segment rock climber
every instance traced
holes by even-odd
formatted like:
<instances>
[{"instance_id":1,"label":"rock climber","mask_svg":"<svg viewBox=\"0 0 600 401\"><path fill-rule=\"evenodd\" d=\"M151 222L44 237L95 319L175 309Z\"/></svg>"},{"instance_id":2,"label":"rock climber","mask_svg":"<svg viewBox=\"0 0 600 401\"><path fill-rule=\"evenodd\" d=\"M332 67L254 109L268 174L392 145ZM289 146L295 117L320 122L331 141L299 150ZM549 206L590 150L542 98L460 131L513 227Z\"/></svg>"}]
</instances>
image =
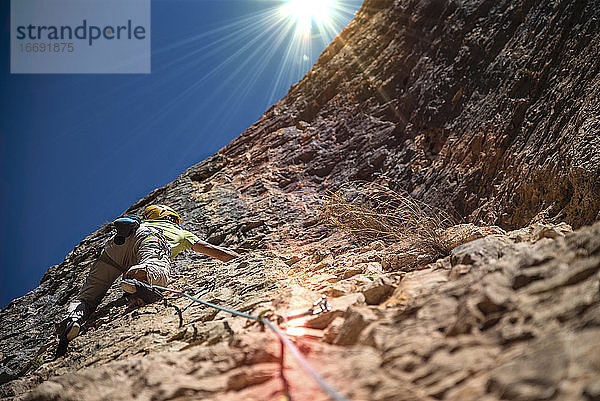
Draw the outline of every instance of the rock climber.
<instances>
[{"instance_id":1,"label":"rock climber","mask_svg":"<svg viewBox=\"0 0 600 401\"><path fill-rule=\"evenodd\" d=\"M99 257L92 266L85 282L78 295L77 300L69 305L66 318L57 324L56 330L65 352L67 343L78 335L82 325L101 302L113 282L122 274L121 287L131 300L139 305L156 302L162 299L162 294L151 285L165 286L169 280L170 270L170 261L183 250L190 249L225 262L240 256L233 251L213 245L201 240L191 232L181 228L181 218L172 207L161 205L151 205L145 208L142 219L130 214L114 221L118 232L105 245ZM124 226L117 226L122 220L128 223ZM125 227L124 232L120 227Z\"/></svg>"}]
</instances>

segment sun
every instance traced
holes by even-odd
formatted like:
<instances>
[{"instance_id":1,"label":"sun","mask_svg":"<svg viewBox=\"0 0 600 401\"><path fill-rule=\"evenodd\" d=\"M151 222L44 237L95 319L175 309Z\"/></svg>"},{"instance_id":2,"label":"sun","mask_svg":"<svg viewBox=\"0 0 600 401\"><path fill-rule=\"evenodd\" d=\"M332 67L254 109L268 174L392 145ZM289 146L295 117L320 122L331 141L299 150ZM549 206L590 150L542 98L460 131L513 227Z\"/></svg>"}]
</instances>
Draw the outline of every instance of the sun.
<instances>
[{"instance_id":1,"label":"sun","mask_svg":"<svg viewBox=\"0 0 600 401\"><path fill-rule=\"evenodd\" d=\"M332 12L336 7L337 0L286 0L284 4L281 6L280 10L283 15L295 21L296 25L296 29L303 33L308 34L312 31L313 23L319 28L325 24L329 24Z\"/></svg>"}]
</instances>

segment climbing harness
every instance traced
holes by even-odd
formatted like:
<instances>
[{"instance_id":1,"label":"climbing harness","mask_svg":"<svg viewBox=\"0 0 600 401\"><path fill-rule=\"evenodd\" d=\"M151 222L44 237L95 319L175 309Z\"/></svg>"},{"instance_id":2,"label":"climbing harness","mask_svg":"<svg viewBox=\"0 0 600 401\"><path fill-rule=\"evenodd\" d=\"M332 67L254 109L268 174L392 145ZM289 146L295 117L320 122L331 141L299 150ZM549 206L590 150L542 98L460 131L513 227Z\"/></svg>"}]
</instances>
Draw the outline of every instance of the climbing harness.
<instances>
[{"instance_id":1,"label":"climbing harness","mask_svg":"<svg viewBox=\"0 0 600 401\"><path fill-rule=\"evenodd\" d=\"M287 348L297 360L301 368L312 377L322 390L330 396L334 401L349 401L349 399L342 395L333 387L314 369L288 337L269 320L263 317L255 316L242 312L205 301L191 295L183 291L155 285L150 286L163 291L175 293L183 296L193 301L228 313L234 316L242 317L259 322L262 325L267 327L277 335L281 345L280 376L283 380L286 395L288 395L288 385L284 373L284 349ZM332 309L324 296L317 300L308 311L297 315L288 316L285 320L302 316L314 315Z\"/></svg>"},{"instance_id":2,"label":"climbing harness","mask_svg":"<svg viewBox=\"0 0 600 401\"><path fill-rule=\"evenodd\" d=\"M166 257L169 257L171 250L170 246L168 245L168 241L161 229L154 227L149 227L153 233L143 238L141 242L145 242L145 241L154 239L158 241L160 251L157 256L159 258L163 256L160 252L164 253Z\"/></svg>"}]
</instances>

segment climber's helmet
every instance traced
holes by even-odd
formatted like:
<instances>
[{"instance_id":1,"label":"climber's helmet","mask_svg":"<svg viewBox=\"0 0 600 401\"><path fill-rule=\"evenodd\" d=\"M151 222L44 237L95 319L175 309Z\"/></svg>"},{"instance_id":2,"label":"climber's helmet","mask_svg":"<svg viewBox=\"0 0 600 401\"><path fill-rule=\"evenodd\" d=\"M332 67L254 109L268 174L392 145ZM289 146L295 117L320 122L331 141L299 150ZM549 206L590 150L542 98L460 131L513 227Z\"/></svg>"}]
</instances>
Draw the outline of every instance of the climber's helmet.
<instances>
[{"instance_id":1,"label":"climber's helmet","mask_svg":"<svg viewBox=\"0 0 600 401\"><path fill-rule=\"evenodd\" d=\"M181 219L175 210L168 206L164 205L151 205L146 207L142 216L144 220L159 220L161 219L171 221L181 227Z\"/></svg>"}]
</instances>

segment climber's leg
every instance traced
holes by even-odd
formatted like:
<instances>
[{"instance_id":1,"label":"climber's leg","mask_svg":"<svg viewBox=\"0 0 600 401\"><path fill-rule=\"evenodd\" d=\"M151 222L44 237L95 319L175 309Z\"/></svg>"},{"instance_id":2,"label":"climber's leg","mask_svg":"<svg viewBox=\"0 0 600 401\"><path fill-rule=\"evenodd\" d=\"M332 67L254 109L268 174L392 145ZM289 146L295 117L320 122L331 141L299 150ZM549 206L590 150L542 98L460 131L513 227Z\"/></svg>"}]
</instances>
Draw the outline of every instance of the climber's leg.
<instances>
[{"instance_id":1,"label":"climber's leg","mask_svg":"<svg viewBox=\"0 0 600 401\"><path fill-rule=\"evenodd\" d=\"M167 248L157 236L150 235L142 241L138 250L140 262L127 270L125 277L121 284L121 288L126 292L132 294L141 299L146 303L151 303L162 299L162 294L157 290L150 287L152 285L166 286L170 277L170 262Z\"/></svg>"}]
</instances>

